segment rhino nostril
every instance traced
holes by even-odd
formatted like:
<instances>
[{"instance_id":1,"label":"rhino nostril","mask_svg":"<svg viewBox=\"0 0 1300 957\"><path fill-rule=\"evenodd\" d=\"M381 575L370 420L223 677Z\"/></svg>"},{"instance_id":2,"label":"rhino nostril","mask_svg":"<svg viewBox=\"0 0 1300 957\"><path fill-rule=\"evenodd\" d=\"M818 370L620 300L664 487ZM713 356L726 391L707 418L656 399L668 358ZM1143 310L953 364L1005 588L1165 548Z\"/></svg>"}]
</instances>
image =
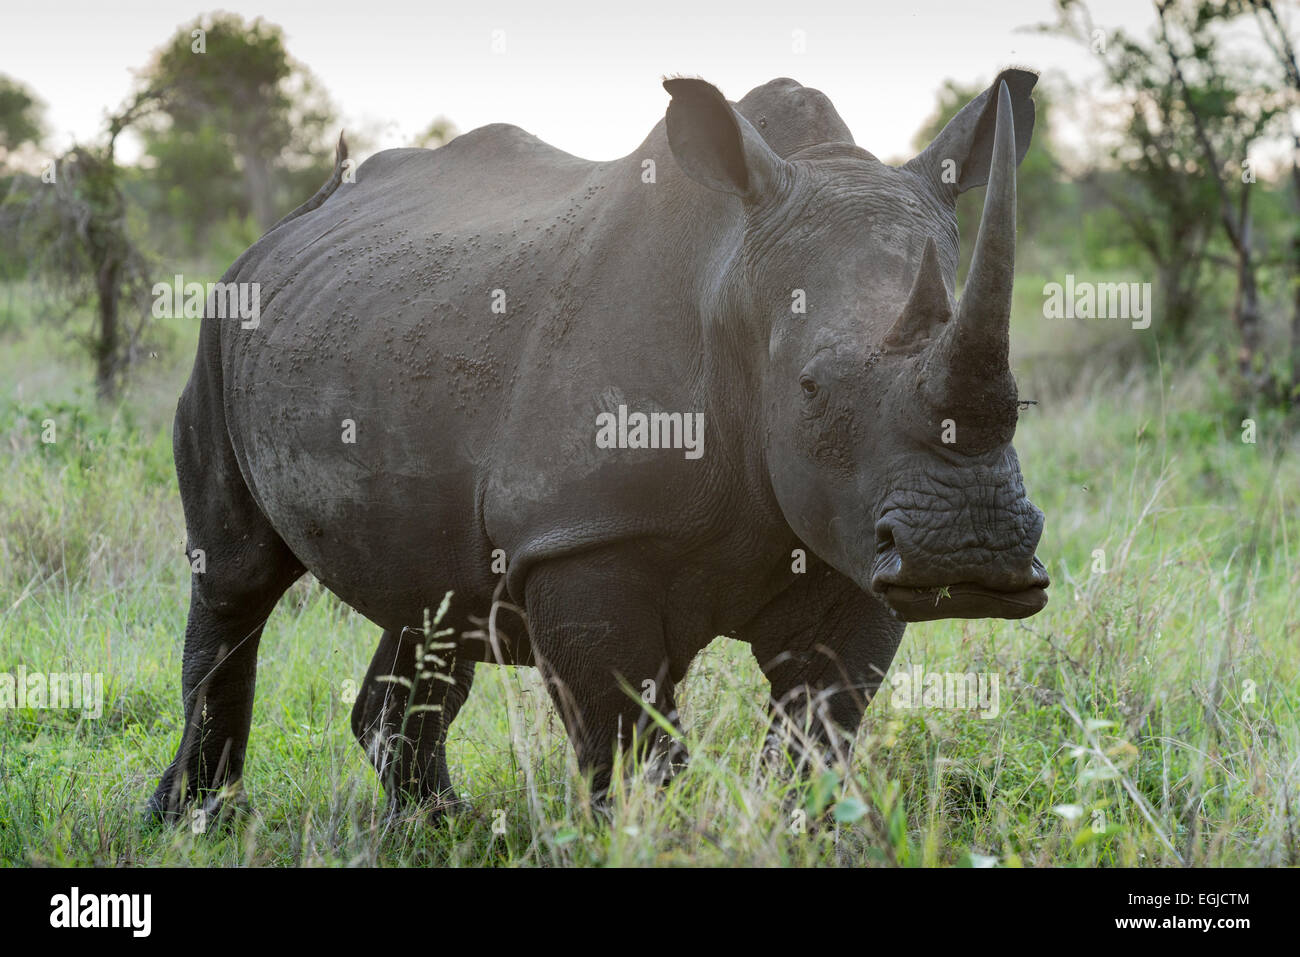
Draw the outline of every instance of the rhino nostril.
<instances>
[{"instance_id":1,"label":"rhino nostril","mask_svg":"<svg viewBox=\"0 0 1300 957\"><path fill-rule=\"evenodd\" d=\"M878 555L897 550L892 530L887 526L882 524L878 524L876 530L876 547Z\"/></svg>"}]
</instances>

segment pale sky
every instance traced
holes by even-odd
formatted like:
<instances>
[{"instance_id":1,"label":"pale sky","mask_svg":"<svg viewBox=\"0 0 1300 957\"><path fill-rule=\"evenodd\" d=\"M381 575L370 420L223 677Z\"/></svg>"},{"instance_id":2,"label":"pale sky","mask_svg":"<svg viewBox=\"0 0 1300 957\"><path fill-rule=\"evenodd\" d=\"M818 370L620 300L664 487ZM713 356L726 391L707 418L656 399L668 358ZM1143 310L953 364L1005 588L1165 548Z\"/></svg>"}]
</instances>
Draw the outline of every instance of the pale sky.
<instances>
[{"instance_id":1,"label":"pale sky","mask_svg":"<svg viewBox=\"0 0 1300 957\"><path fill-rule=\"evenodd\" d=\"M788 76L828 94L862 145L884 159L911 156L910 140L933 108L942 80L989 81L1002 66L1019 65L1080 80L1096 72L1090 53L1073 42L1023 31L1026 26L1055 19L1051 0L910 0L886 2L679 2L477 2L232 0L215 8L267 19L284 27L290 54L313 71L341 110L344 125L377 138L381 147L406 145L440 113L463 131L491 122L512 122L567 151L594 160L629 154L663 114L669 99L659 83L665 74L702 75L733 100L774 76ZM104 110L125 100L134 74L177 27L212 7L159 0L67 0L33 4L4 0L0 70L26 83L46 102L50 149L65 149L73 136L89 140L101 130ZM1150 4L1137 0L1091 0L1096 25L1144 32L1155 19ZM504 31L505 52L493 52L493 31ZM803 31L806 52L794 53L795 31ZM120 156L130 161L137 149L127 140Z\"/></svg>"}]
</instances>

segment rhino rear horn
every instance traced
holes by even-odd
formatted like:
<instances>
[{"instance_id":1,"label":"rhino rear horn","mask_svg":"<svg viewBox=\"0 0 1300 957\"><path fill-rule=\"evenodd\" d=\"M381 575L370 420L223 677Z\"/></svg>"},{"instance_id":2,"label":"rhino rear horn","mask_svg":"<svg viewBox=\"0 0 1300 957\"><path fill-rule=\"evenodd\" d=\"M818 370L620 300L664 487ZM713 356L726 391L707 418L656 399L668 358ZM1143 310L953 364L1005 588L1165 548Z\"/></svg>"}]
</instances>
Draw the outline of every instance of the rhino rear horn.
<instances>
[{"instance_id":1,"label":"rhino rear horn","mask_svg":"<svg viewBox=\"0 0 1300 957\"><path fill-rule=\"evenodd\" d=\"M936 241L931 237L926 241L920 265L904 308L881 343L886 350L898 352L915 352L933 338L952 317L953 312L946 285L941 270Z\"/></svg>"}]
</instances>

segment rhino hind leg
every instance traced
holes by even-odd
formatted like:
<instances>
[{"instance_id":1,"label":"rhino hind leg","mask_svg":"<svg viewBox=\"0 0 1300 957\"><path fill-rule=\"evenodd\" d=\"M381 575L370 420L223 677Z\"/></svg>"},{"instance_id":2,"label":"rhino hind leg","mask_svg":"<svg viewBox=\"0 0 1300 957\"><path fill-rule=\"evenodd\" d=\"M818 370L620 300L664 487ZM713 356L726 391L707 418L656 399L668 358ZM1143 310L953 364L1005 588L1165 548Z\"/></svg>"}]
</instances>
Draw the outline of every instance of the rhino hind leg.
<instances>
[{"instance_id":1,"label":"rhino hind leg","mask_svg":"<svg viewBox=\"0 0 1300 957\"><path fill-rule=\"evenodd\" d=\"M595 554L544 563L530 574L526 587L530 639L535 659L576 752L580 770L591 777L593 803L606 807L616 751L629 752L634 746L639 766L652 780L666 784L688 760L679 735L666 734L651 715L651 708L681 732L658 598L663 589L653 574Z\"/></svg>"},{"instance_id":2,"label":"rhino hind leg","mask_svg":"<svg viewBox=\"0 0 1300 957\"><path fill-rule=\"evenodd\" d=\"M182 677L184 728L176 756L163 775L147 806L147 816L156 821L176 821L190 804L203 811L198 830L233 803L243 804L242 775L252 713L257 649L270 607L259 613L235 617L221 616L192 596L185 641Z\"/></svg>"},{"instance_id":3,"label":"rhino hind leg","mask_svg":"<svg viewBox=\"0 0 1300 957\"><path fill-rule=\"evenodd\" d=\"M473 680L476 661L456 656L454 650L425 650L424 668L419 667L421 633L406 629L400 632L385 629L350 716L353 733L382 779L392 811L411 804L427 807L435 817L461 807L449 777L445 746L450 726L466 700Z\"/></svg>"},{"instance_id":4,"label":"rhino hind leg","mask_svg":"<svg viewBox=\"0 0 1300 957\"><path fill-rule=\"evenodd\" d=\"M241 781L252 715L257 653L263 628L278 599L305 570L259 510L244 484L218 411L214 430L211 402L205 402L205 377L201 368L180 401L174 432L174 449L187 529L187 552L191 565L191 595L183 651L182 678L183 732L178 750L147 805L147 817L152 820L177 820L190 804L194 830L202 830L213 815L243 801Z\"/></svg>"},{"instance_id":5,"label":"rhino hind leg","mask_svg":"<svg viewBox=\"0 0 1300 957\"><path fill-rule=\"evenodd\" d=\"M266 519L245 484L226 429L211 319L204 322L198 362L178 405L172 436L175 464L186 526L186 556L190 563L190 600L181 673L183 724L180 746L148 802L147 819L176 820L190 804L193 830L200 831L217 812L243 802L242 779L256 674L257 650L266 620L276 603L305 570Z\"/></svg>"}]
</instances>

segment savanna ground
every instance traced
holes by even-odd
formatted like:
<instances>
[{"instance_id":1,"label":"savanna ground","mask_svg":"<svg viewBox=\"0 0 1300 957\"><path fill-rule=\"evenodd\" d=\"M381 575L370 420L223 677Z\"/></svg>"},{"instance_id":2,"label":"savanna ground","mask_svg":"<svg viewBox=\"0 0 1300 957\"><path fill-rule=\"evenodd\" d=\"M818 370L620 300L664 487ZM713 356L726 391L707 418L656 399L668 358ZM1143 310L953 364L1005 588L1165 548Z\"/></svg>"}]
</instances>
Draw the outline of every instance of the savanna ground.
<instances>
[{"instance_id":1,"label":"savanna ground","mask_svg":"<svg viewBox=\"0 0 1300 957\"><path fill-rule=\"evenodd\" d=\"M615 796L612 824L591 812L564 731L533 670L483 666L449 742L453 779L474 810L443 824L384 819L380 784L350 732L348 694L363 677L379 631L308 578L290 589L263 635L246 782L253 810L228 830L145 829L139 811L179 742L181 649L189 576L171 458L170 418L192 359L195 328L182 320L163 321L150 359L118 406L98 407L85 387L91 372L72 346L23 316L0 332L0 671L99 672L105 676L104 715L90 721L71 711L0 710L0 862L24 865L658 865L1272 865L1300 863L1300 671L1294 598L1300 591L1300 442L1284 420L1260 414L1256 444L1242 442L1241 414L1229 412L1212 356L1184 368L1112 363L1104 346L1132 333L1123 322L1092 321L1093 347L1044 358L1063 328L1040 319L1042 278L1020 277L1014 334L1022 396L1039 400L1023 414L1016 442L1031 495L1048 517L1040 550L1053 579L1049 608L1027 621L948 621L909 627L893 667L999 675L1000 712L989 720L970 710L895 707L886 688L867 712L848 779L822 775L806 793L757 772L768 687L746 646L720 638L694 663L681 695L693 764L664 792L633 778ZM792 801L828 824L799 832ZM56 442L40 441L46 419L56 422ZM29 303L21 289L7 301L21 313Z\"/></svg>"}]
</instances>

